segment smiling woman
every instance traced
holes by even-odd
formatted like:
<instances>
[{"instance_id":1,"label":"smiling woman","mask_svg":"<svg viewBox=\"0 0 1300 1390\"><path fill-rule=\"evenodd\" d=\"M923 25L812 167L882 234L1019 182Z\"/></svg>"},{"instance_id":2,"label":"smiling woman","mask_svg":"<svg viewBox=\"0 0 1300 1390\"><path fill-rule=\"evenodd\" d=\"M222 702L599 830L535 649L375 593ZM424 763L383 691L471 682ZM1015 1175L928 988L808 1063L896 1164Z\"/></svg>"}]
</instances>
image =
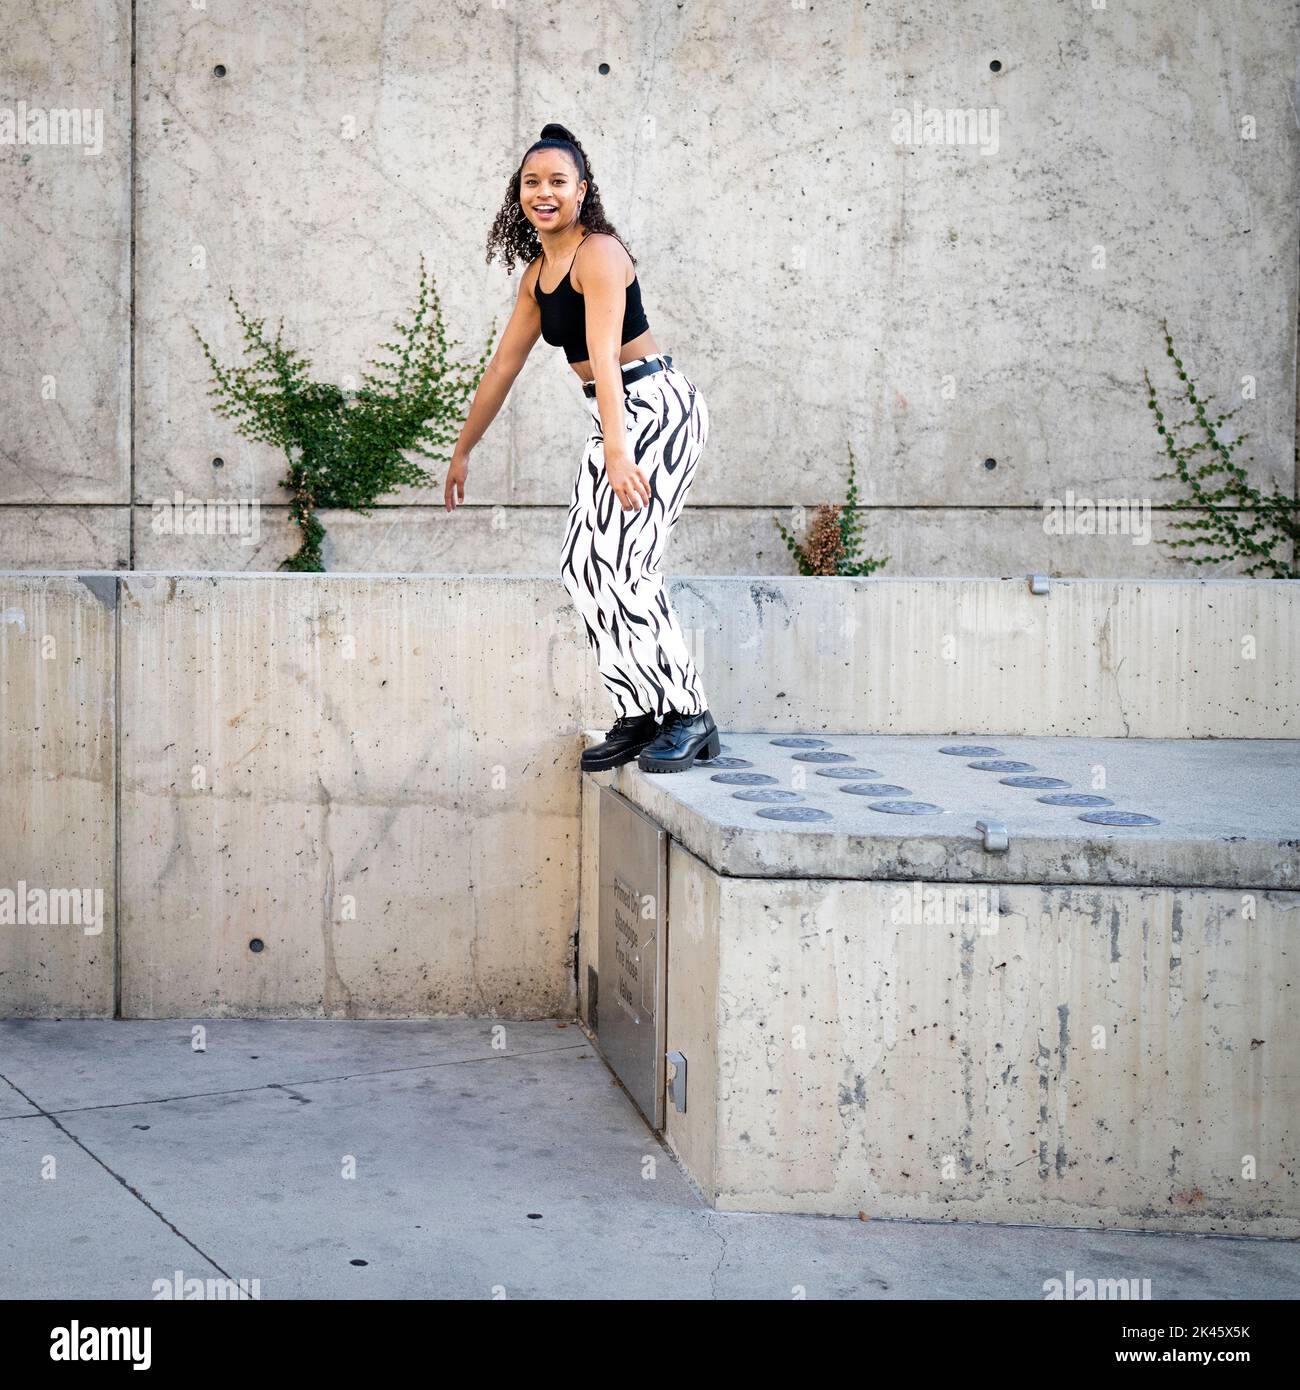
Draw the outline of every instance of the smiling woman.
<instances>
[{"instance_id":1,"label":"smiling woman","mask_svg":"<svg viewBox=\"0 0 1300 1390\"><path fill-rule=\"evenodd\" d=\"M617 718L605 741L582 753L583 769L604 770L637 759L643 771L682 771L720 755L720 737L705 698L701 681L663 587L661 565L667 541L683 507L710 428L708 408L701 390L661 352L649 328L632 256L606 218L585 151L565 127L549 123L519 163L489 236L487 260L499 253L508 271L518 259L527 262L510 320L479 386L448 468L444 504L450 513L463 501L470 452L495 417L539 336L561 348L581 381L593 422L572 491L561 561L561 577L580 614Z\"/></svg>"}]
</instances>

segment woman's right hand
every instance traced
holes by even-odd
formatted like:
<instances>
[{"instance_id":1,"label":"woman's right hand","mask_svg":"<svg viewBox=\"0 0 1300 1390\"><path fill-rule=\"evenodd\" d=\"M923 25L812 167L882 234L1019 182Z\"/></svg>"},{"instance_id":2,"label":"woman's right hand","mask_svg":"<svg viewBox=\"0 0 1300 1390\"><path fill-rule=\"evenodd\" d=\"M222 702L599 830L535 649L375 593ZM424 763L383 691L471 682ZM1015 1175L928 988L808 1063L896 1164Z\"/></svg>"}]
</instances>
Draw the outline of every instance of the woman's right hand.
<instances>
[{"instance_id":1,"label":"woman's right hand","mask_svg":"<svg viewBox=\"0 0 1300 1390\"><path fill-rule=\"evenodd\" d=\"M444 491L445 509L449 512L454 511L456 506L464 501L464 486L468 472L468 454L453 453L448 469Z\"/></svg>"}]
</instances>

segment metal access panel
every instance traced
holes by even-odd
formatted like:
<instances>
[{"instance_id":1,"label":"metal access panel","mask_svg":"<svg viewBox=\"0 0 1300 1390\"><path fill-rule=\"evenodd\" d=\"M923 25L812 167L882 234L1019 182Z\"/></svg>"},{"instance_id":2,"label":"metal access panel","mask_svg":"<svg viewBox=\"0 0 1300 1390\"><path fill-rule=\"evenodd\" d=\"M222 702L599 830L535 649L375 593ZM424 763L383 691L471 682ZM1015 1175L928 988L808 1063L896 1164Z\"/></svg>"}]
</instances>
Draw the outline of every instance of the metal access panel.
<instances>
[{"instance_id":1,"label":"metal access panel","mask_svg":"<svg viewBox=\"0 0 1300 1390\"><path fill-rule=\"evenodd\" d=\"M599 928L598 933L599 1005L596 1034L600 1049L652 1127L661 1131L664 1123L667 850L669 837L666 831L611 788L602 786L599 807Z\"/></svg>"}]
</instances>

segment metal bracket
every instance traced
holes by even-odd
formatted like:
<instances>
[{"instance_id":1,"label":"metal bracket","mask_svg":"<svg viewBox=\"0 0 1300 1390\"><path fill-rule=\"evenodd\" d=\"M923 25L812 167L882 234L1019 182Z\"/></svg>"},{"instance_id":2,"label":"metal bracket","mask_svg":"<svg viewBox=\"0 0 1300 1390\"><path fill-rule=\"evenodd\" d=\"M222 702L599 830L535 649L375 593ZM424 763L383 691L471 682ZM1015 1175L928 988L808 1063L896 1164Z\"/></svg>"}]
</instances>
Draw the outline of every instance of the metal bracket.
<instances>
[{"instance_id":1,"label":"metal bracket","mask_svg":"<svg viewBox=\"0 0 1300 1390\"><path fill-rule=\"evenodd\" d=\"M1005 853L1009 847L1009 833L1004 823L990 819L981 819L976 821L976 828L983 833L983 846L986 851L994 853Z\"/></svg>"},{"instance_id":2,"label":"metal bracket","mask_svg":"<svg viewBox=\"0 0 1300 1390\"><path fill-rule=\"evenodd\" d=\"M667 1096L679 1113L684 1113L687 1108L687 1059L678 1051L672 1051L666 1054L667 1072Z\"/></svg>"},{"instance_id":3,"label":"metal bracket","mask_svg":"<svg viewBox=\"0 0 1300 1390\"><path fill-rule=\"evenodd\" d=\"M1038 595L1047 595L1049 592L1049 580L1048 576L1041 574L1033 574L1029 576L1029 589L1031 594Z\"/></svg>"}]
</instances>

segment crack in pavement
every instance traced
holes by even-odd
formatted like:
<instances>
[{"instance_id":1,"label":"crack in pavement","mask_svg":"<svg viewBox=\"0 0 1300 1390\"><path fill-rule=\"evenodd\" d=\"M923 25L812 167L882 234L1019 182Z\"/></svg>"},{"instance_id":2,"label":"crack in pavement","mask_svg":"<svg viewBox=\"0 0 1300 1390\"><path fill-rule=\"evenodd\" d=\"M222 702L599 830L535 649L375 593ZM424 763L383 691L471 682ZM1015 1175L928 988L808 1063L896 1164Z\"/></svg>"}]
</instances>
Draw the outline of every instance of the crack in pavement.
<instances>
[{"instance_id":1,"label":"crack in pavement","mask_svg":"<svg viewBox=\"0 0 1300 1390\"><path fill-rule=\"evenodd\" d=\"M706 1209L704 1213L706 1229L718 1236L722 1246L717 1263L710 1273L710 1289L711 1297L716 1301L718 1297L717 1286L717 1277L727 1254L727 1239L722 1228L714 1224L712 1217L719 1214L713 1209Z\"/></svg>"},{"instance_id":2,"label":"crack in pavement","mask_svg":"<svg viewBox=\"0 0 1300 1390\"><path fill-rule=\"evenodd\" d=\"M6 1077L0 1077L30 1104L58 1130L117 1182L176 1236L225 1279L240 1289L241 1298L247 1296L244 1290L227 1270L183 1232L141 1193L60 1122L53 1113L44 1111L34 1099Z\"/></svg>"}]
</instances>

